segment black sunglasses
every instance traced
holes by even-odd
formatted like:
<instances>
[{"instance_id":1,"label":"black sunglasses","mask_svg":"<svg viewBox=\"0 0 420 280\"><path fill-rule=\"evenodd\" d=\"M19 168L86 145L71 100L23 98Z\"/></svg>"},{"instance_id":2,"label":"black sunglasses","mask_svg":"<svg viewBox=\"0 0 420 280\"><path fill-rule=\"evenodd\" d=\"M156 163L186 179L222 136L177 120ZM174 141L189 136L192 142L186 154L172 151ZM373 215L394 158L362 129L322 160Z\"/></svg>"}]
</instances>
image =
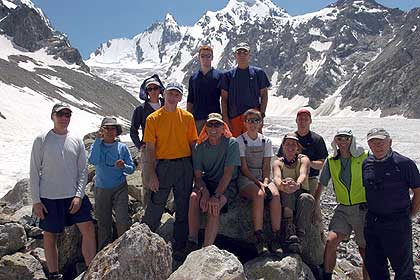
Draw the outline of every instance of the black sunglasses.
<instances>
[{"instance_id":1,"label":"black sunglasses","mask_svg":"<svg viewBox=\"0 0 420 280\"><path fill-rule=\"evenodd\" d=\"M211 128L218 128L222 126L223 126L223 124L219 122L208 122L207 124L206 122L206 127Z\"/></svg>"},{"instance_id":2,"label":"black sunglasses","mask_svg":"<svg viewBox=\"0 0 420 280\"><path fill-rule=\"evenodd\" d=\"M337 136L335 137L337 141L348 141L352 138L349 136Z\"/></svg>"},{"instance_id":3,"label":"black sunglasses","mask_svg":"<svg viewBox=\"0 0 420 280\"><path fill-rule=\"evenodd\" d=\"M241 50L237 50L236 53L237 54L245 54L246 55L250 52L248 50L240 49Z\"/></svg>"},{"instance_id":4,"label":"black sunglasses","mask_svg":"<svg viewBox=\"0 0 420 280\"><path fill-rule=\"evenodd\" d=\"M258 124L262 123L262 120L258 118L254 119L247 119L246 121L247 123Z\"/></svg>"},{"instance_id":5,"label":"black sunglasses","mask_svg":"<svg viewBox=\"0 0 420 280\"><path fill-rule=\"evenodd\" d=\"M69 118L73 115L72 114L71 112L66 112L60 111L55 113L57 117L63 117L63 116L67 118Z\"/></svg>"},{"instance_id":6,"label":"black sunglasses","mask_svg":"<svg viewBox=\"0 0 420 280\"><path fill-rule=\"evenodd\" d=\"M160 89L160 88L156 86L154 87L148 87L146 90L149 92L156 91Z\"/></svg>"}]
</instances>

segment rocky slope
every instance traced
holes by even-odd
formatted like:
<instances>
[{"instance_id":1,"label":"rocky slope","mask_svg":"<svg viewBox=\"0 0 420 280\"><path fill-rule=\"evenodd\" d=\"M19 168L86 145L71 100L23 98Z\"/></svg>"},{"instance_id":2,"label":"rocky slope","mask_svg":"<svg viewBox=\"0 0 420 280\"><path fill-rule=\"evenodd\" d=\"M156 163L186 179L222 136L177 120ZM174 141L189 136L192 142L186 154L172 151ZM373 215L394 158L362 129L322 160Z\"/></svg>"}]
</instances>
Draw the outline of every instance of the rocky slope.
<instances>
[{"instance_id":1,"label":"rocky slope","mask_svg":"<svg viewBox=\"0 0 420 280\"><path fill-rule=\"evenodd\" d=\"M341 0L317 12L294 17L268 0L230 0L225 8L215 12L207 12L192 26L179 26L171 15L167 15L164 22L154 24L143 32L130 39L115 39L101 45L86 63L91 67L93 72L122 86L132 93L136 93L139 82L147 75L156 72L168 79L175 79L186 82L190 74L198 68L197 50L200 45L206 43L215 47L214 65L221 69L230 69L234 64L232 49L238 42L248 41L252 49L251 63L264 69L273 83L270 93L290 99L301 97L305 98L307 104L316 110L315 115L330 115L338 109L349 107L356 111L370 110L375 111L380 110L382 116L397 114L417 118L420 113L412 101L418 97L419 79L409 79L417 74L415 54L419 51L419 45L414 42L420 36L416 21L418 13L414 10L409 13L385 7L372 0Z\"/></svg>"}]
</instances>

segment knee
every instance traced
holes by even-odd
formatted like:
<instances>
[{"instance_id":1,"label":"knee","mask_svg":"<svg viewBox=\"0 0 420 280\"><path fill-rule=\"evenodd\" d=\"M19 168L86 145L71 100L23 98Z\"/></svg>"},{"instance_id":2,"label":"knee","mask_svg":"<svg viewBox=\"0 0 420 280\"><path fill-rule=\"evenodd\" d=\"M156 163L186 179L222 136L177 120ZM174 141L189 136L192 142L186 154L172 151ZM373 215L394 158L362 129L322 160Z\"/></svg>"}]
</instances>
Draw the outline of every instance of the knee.
<instances>
[{"instance_id":1,"label":"knee","mask_svg":"<svg viewBox=\"0 0 420 280\"><path fill-rule=\"evenodd\" d=\"M260 201L264 200L265 194L263 190L259 188L254 197L256 199L259 201Z\"/></svg>"},{"instance_id":2,"label":"knee","mask_svg":"<svg viewBox=\"0 0 420 280\"><path fill-rule=\"evenodd\" d=\"M299 196L298 203L302 205L303 207L312 208L314 207L315 201L314 197L310 194L306 193L304 193Z\"/></svg>"},{"instance_id":3,"label":"knee","mask_svg":"<svg viewBox=\"0 0 420 280\"><path fill-rule=\"evenodd\" d=\"M194 208L199 205L200 195L199 196L196 192L192 192L190 196L189 202L189 206Z\"/></svg>"},{"instance_id":4,"label":"knee","mask_svg":"<svg viewBox=\"0 0 420 280\"><path fill-rule=\"evenodd\" d=\"M44 241L51 242L55 242L57 239L57 234L55 233L44 231L43 235Z\"/></svg>"},{"instance_id":5,"label":"knee","mask_svg":"<svg viewBox=\"0 0 420 280\"><path fill-rule=\"evenodd\" d=\"M293 210L287 207L285 207L283 211L283 214L285 218L292 218L293 216Z\"/></svg>"},{"instance_id":6,"label":"knee","mask_svg":"<svg viewBox=\"0 0 420 280\"><path fill-rule=\"evenodd\" d=\"M330 231L328 234L326 242L326 246L330 248L332 247L336 248L339 242L339 240L338 235L334 232Z\"/></svg>"}]
</instances>

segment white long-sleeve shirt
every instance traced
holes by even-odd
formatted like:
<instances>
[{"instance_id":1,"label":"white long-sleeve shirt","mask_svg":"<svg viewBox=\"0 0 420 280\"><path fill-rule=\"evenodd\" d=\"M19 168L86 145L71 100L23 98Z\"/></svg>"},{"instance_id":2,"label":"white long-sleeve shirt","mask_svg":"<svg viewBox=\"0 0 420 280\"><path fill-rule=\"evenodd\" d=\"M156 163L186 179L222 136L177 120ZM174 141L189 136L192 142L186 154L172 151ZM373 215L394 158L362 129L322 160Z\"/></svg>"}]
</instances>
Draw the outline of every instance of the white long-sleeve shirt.
<instances>
[{"instance_id":1,"label":"white long-sleeve shirt","mask_svg":"<svg viewBox=\"0 0 420 280\"><path fill-rule=\"evenodd\" d=\"M34 141L31 154L30 171L30 183L32 194L32 199L34 204L40 202L40 198L57 199L68 198L76 196L83 198L84 194L84 190L87 180L87 169L86 154L83 142L81 138L71 134L70 132L65 135L58 135L51 130L46 134L39 135Z\"/></svg>"}]
</instances>

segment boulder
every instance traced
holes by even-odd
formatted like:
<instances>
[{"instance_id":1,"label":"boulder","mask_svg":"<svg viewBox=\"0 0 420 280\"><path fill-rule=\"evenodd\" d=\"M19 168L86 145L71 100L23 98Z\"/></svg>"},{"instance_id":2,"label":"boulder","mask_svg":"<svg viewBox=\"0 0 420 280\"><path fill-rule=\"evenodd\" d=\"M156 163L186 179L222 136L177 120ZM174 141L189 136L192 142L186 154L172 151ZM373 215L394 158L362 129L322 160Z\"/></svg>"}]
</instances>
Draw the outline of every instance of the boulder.
<instances>
[{"instance_id":1,"label":"boulder","mask_svg":"<svg viewBox=\"0 0 420 280\"><path fill-rule=\"evenodd\" d=\"M244 270L242 265L235 255L232 254L227 251L218 249L216 246L212 245L193 252L188 255L185 261L167 280L205 280L209 279L216 280L239 280L246 279L245 277Z\"/></svg>"},{"instance_id":2,"label":"boulder","mask_svg":"<svg viewBox=\"0 0 420 280\"><path fill-rule=\"evenodd\" d=\"M40 280L47 279L43 270L42 266L37 259L30 255L18 252L12 255L7 255L0 259L0 279L8 279L31 280Z\"/></svg>"},{"instance_id":3,"label":"boulder","mask_svg":"<svg viewBox=\"0 0 420 280\"><path fill-rule=\"evenodd\" d=\"M65 228L64 232L58 235L57 243L59 255L59 271L65 272L72 269L75 263L79 260L83 260L81 248L82 240L81 234L76 225Z\"/></svg>"},{"instance_id":4,"label":"boulder","mask_svg":"<svg viewBox=\"0 0 420 280\"><path fill-rule=\"evenodd\" d=\"M0 257L9 254L13 253L24 247L27 239L25 230L23 226L17 223L7 223L0 226Z\"/></svg>"},{"instance_id":5,"label":"boulder","mask_svg":"<svg viewBox=\"0 0 420 280\"><path fill-rule=\"evenodd\" d=\"M312 273L310 269L302 260L298 255L291 255L284 258L276 257L275 256L259 257L248 262L244 266L245 273L248 280L260 279L271 280L279 279L288 280L316 280Z\"/></svg>"},{"instance_id":6,"label":"boulder","mask_svg":"<svg viewBox=\"0 0 420 280\"><path fill-rule=\"evenodd\" d=\"M151 232L147 225L136 223L126 232L119 238L112 243L108 245L96 255L82 279L88 280L91 279L99 279L103 280L112 279L152 279L154 280L167 279L171 273L172 264L171 249L170 245L166 244L164 240L156 234Z\"/></svg>"},{"instance_id":7,"label":"boulder","mask_svg":"<svg viewBox=\"0 0 420 280\"><path fill-rule=\"evenodd\" d=\"M250 243L255 242L254 230L252 220L252 206L250 201L237 197L228 206L228 211L220 216L220 225L219 234L238 242ZM320 229L318 225L309 224L307 228L305 238L302 243L303 247L302 257L307 264L314 265L319 265L323 263L323 259L324 245L320 236ZM266 207L264 215L264 230L268 236L271 232L270 216L268 208Z\"/></svg>"},{"instance_id":8,"label":"boulder","mask_svg":"<svg viewBox=\"0 0 420 280\"><path fill-rule=\"evenodd\" d=\"M45 252L43 248L36 248L28 253L34 257L34 258L38 260L40 264L41 264L44 271L48 271L48 268L45 255Z\"/></svg>"},{"instance_id":9,"label":"boulder","mask_svg":"<svg viewBox=\"0 0 420 280\"><path fill-rule=\"evenodd\" d=\"M32 205L32 200L30 187L28 177L17 182L15 186L8 192L0 200L6 204L0 211L7 214L12 214L22 207L25 206Z\"/></svg>"}]
</instances>

